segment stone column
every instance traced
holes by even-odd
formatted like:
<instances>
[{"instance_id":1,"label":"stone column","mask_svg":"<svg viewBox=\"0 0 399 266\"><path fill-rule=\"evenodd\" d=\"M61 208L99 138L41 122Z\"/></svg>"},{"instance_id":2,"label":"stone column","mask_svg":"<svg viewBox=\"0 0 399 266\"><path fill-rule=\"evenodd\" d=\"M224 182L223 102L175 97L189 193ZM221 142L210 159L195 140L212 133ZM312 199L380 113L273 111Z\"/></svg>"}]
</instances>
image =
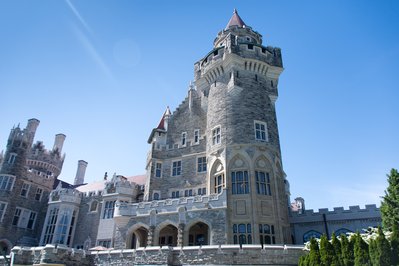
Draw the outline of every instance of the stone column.
<instances>
[{"instance_id":1,"label":"stone column","mask_svg":"<svg viewBox=\"0 0 399 266\"><path fill-rule=\"evenodd\" d=\"M147 245L148 246L153 246L154 244L154 236L155 226L150 226L149 231L148 229Z\"/></svg>"},{"instance_id":2,"label":"stone column","mask_svg":"<svg viewBox=\"0 0 399 266\"><path fill-rule=\"evenodd\" d=\"M184 229L185 225L184 223L180 223L178 226L177 244L177 246L181 247L182 245L183 247L184 239Z\"/></svg>"}]
</instances>

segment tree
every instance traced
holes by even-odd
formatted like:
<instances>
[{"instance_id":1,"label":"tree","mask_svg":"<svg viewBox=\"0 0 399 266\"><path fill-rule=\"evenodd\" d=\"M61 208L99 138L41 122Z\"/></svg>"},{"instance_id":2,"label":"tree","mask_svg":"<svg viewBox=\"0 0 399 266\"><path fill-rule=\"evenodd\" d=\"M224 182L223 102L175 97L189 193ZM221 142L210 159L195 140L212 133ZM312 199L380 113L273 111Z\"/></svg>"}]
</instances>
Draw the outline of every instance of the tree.
<instances>
[{"instance_id":1,"label":"tree","mask_svg":"<svg viewBox=\"0 0 399 266\"><path fill-rule=\"evenodd\" d=\"M357 232L354 237L355 237L354 250L354 265L357 266L364 266L368 265L369 266L371 265L368 251L368 247L367 243L363 240L359 232Z\"/></svg>"},{"instance_id":2,"label":"tree","mask_svg":"<svg viewBox=\"0 0 399 266\"><path fill-rule=\"evenodd\" d=\"M333 247L329 241L328 240L327 236L325 234L321 237L320 242L320 255L321 265L328 266L332 265L332 263L334 255L334 251Z\"/></svg>"},{"instance_id":3,"label":"tree","mask_svg":"<svg viewBox=\"0 0 399 266\"><path fill-rule=\"evenodd\" d=\"M336 236L334 232L333 233L331 237L331 243L333 247L334 253L335 254L334 257L332 264L336 266L344 265L343 264L342 260L341 243Z\"/></svg>"},{"instance_id":4,"label":"tree","mask_svg":"<svg viewBox=\"0 0 399 266\"><path fill-rule=\"evenodd\" d=\"M306 261L308 266L319 266L320 264L320 257L319 246L316 239L314 238L313 237L310 241L310 251L308 255L308 257Z\"/></svg>"},{"instance_id":5,"label":"tree","mask_svg":"<svg viewBox=\"0 0 399 266\"><path fill-rule=\"evenodd\" d=\"M399 265L399 225L397 222L393 227L393 229L390 240L391 248L391 263L396 266Z\"/></svg>"},{"instance_id":6,"label":"tree","mask_svg":"<svg viewBox=\"0 0 399 266\"><path fill-rule=\"evenodd\" d=\"M370 259L372 263L373 266L375 266L379 265L378 258L378 253L376 240L372 239L371 239L369 243L369 253Z\"/></svg>"},{"instance_id":7,"label":"tree","mask_svg":"<svg viewBox=\"0 0 399 266\"><path fill-rule=\"evenodd\" d=\"M399 174L397 169L391 169L390 175L387 175L388 179L388 186L386 191L385 189L385 195L381 203L381 208L380 208L384 229L392 231L393 226L399 223Z\"/></svg>"},{"instance_id":8,"label":"tree","mask_svg":"<svg viewBox=\"0 0 399 266\"><path fill-rule=\"evenodd\" d=\"M353 241L349 241L346 235L345 234L341 234L340 238L341 240L341 250L342 264L345 266L353 266L354 264L354 260Z\"/></svg>"},{"instance_id":9,"label":"tree","mask_svg":"<svg viewBox=\"0 0 399 266\"><path fill-rule=\"evenodd\" d=\"M378 230L378 236L376 240L377 252L378 257L377 257L379 266L390 266L391 264L391 249L389 241L387 240L381 227L379 227Z\"/></svg>"}]
</instances>

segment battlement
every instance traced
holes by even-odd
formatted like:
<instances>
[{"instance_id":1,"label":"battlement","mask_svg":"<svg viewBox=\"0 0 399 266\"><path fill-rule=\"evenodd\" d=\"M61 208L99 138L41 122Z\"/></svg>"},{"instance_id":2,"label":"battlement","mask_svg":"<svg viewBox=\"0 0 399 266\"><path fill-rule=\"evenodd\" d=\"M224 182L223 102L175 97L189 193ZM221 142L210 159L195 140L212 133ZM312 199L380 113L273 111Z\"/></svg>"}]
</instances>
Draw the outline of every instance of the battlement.
<instances>
[{"instance_id":1,"label":"battlement","mask_svg":"<svg viewBox=\"0 0 399 266\"><path fill-rule=\"evenodd\" d=\"M191 197L184 197L173 199L168 199L156 201L135 203L133 204L127 204L121 203L119 207L115 211L115 216L136 216L149 215L151 211L156 210L157 214L167 212L167 213L174 212L178 212L179 208L184 207L187 211L192 210L208 209L225 208L227 207L226 189L221 194L199 195Z\"/></svg>"},{"instance_id":2,"label":"battlement","mask_svg":"<svg viewBox=\"0 0 399 266\"><path fill-rule=\"evenodd\" d=\"M82 193L81 193L75 189L61 189L59 190L55 190L50 193L49 200L49 204L53 203L64 202L72 203L78 205L79 205L81 201Z\"/></svg>"},{"instance_id":3,"label":"battlement","mask_svg":"<svg viewBox=\"0 0 399 266\"><path fill-rule=\"evenodd\" d=\"M379 218L380 216L380 210L374 203L369 205L365 205L365 208L361 208L358 205L354 206L350 206L349 209L345 209L342 207L334 207L332 211L327 208L322 208L315 212L314 210L310 209L311 210L306 210L301 213L296 211L292 211L290 217L291 222L302 222L306 220L318 219L322 219L324 216L328 216L328 220L356 219L368 218L372 217Z\"/></svg>"}]
</instances>

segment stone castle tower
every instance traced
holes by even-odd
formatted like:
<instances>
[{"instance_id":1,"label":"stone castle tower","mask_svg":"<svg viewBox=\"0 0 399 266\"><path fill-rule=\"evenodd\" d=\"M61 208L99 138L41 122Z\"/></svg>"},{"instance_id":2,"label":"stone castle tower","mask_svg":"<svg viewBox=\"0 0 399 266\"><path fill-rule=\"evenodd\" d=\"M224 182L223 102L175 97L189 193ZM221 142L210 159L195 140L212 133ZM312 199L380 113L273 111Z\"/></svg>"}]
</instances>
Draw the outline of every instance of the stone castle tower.
<instances>
[{"instance_id":1,"label":"stone castle tower","mask_svg":"<svg viewBox=\"0 0 399 266\"><path fill-rule=\"evenodd\" d=\"M288 218L289 186L282 168L280 147L275 105L278 94L278 79L283 69L280 49L262 45L262 36L247 25L243 21L235 10L225 29L218 33L211 51L194 65L195 84L190 84L187 97L173 113L167 108L158 126L152 131L148 142L152 145L147 162L147 183L144 197L146 201L219 194L226 197L225 213L219 215L224 216L221 222L225 228L224 237L215 238L209 242L242 243L290 243L291 239ZM216 227L209 221L215 217L208 212L200 219L210 227Z\"/></svg>"},{"instance_id":2,"label":"stone castle tower","mask_svg":"<svg viewBox=\"0 0 399 266\"><path fill-rule=\"evenodd\" d=\"M1 250L7 250L13 245L37 245L38 243L46 211L48 196L53 187L62 168L65 156L61 154L64 140L66 136L63 134L56 134L55 141L52 150L46 150L42 142L39 141L33 144L34 137L40 121L36 119L29 119L26 128L22 129L18 126L12 129L9 136L6 149L0 164L0 246Z\"/></svg>"}]
</instances>

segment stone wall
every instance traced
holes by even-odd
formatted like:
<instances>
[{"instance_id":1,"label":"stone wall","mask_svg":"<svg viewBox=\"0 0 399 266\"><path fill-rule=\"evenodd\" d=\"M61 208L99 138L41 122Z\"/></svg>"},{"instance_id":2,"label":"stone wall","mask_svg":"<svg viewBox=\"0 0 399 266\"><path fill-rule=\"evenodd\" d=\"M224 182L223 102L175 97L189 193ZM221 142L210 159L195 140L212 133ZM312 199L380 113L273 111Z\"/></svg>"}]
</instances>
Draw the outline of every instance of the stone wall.
<instances>
[{"instance_id":1,"label":"stone wall","mask_svg":"<svg viewBox=\"0 0 399 266\"><path fill-rule=\"evenodd\" d=\"M297 265L300 256L304 254L303 246L275 245L267 245L263 247L259 245L243 245L240 249L240 245L225 245L182 247L151 247L135 249L115 250L84 252L86 251L48 245L44 247L28 248L14 247L12 251L14 252L14 264L25 265L44 265L48 264L73 266L78 265L86 266L91 265L156 265L241 265ZM7 265L2 257L0 260L0 266Z\"/></svg>"},{"instance_id":2,"label":"stone wall","mask_svg":"<svg viewBox=\"0 0 399 266\"><path fill-rule=\"evenodd\" d=\"M291 228L295 239L295 244L302 244L304 241L304 235L310 232L314 232L331 236L332 232L342 232L342 230L351 232L355 232L370 227L381 225L381 216L379 208L378 208L374 204L370 205L366 205L364 209L363 209L358 206L351 206L346 210L342 207L335 207L331 212L328 208L320 209L316 212L313 210L306 210L302 213L296 212L291 212L290 217Z\"/></svg>"}]
</instances>

